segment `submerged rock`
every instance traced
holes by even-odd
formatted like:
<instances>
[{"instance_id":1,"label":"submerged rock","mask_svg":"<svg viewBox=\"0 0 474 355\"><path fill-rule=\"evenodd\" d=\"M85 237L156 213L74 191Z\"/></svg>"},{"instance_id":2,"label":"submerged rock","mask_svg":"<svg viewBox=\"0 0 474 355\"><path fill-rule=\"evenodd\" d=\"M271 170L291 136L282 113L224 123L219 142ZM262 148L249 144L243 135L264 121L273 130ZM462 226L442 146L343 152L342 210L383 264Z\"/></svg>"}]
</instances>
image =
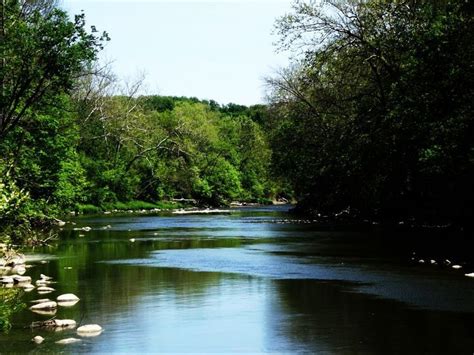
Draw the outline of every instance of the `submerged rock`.
<instances>
[{"instance_id":1,"label":"submerged rock","mask_svg":"<svg viewBox=\"0 0 474 355\"><path fill-rule=\"evenodd\" d=\"M32 303L40 303L51 302L51 300L47 298L43 298L45 299L40 299L29 301Z\"/></svg>"},{"instance_id":2,"label":"submerged rock","mask_svg":"<svg viewBox=\"0 0 474 355\"><path fill-rule=\"evenodd\" d=\"M50 319L50 320L34 322L31 325L32 328L72 328L76 327L76 323L77 324L75 320L67 319Z\"/></svg>"},{"instance_id":3,"label":"submerged rock","mask_svg":"<svg viewBox=\"0 0 474 355\"><path fill-rule=\"evenodd\" d=\"M57 344L64 345L71 344L79 342L81 342L81 339L73 338L67 338L54 342Z\"/></svg>"},{"instance_id":4,"label":"submerged rock","mask_svg":"<svg viewBox=\"0 0 474 355\"><path fill-rule=\"evenodd\" d=\"M31 310L32 312L40 315L52 317L56 315L57 309L55 308L53 309L37 309Z\"/></svg>"},{"instance_id":5,"label":"submerged rock","mask_svg":"<svg viewBox=\"0 0 474 355\"><path fill-rule=\"evenodd\" d=\"M33 338L32 339L33 342L37 344L41 344L44 340L44 338L43 337L38 335L39 336L36 336Z\"/></svg>"},{"instance_id":6,"label":"submerged rock","mask_svg":"<svg viewBox=\"0 0 474 355\"><path fill-rule=\"evenodd\" d=\"M62 227L66 225L66 222L58 219L55 219L56 223L59 227Z\"/></svg>"},{"instance_id":7,"label":"submerged rock","mask_svg":"<svg viewBox=\"0 0 474 355\"><path fill-rule=\"evenodd\" d=\"M229 210L213 209L211 209L198 210L194 209L190 210L178 209L180 210L175 210L171 213L176 214L182 215L191 214L229 214L233 211Z\"/></svg>"},{"instance_id":8,"label":"submerged rock","mask_svg":"<svg viewBox=\"0 0 474 355\"><path fill-rule=\"evenodd\" d=\"M35 282L37 286L45 286L53 283L51 282L53 281L50 281L41 279L39 280L38 280Z\"/></svg>"},{"instance_id":9,"label":"submerged rock","mask_svg":"<svg viewBox=\"0 0 474 355\"><path fill-rule=\"evenodd\" d=\"M78 303L79 301L80 300L76 300L72 301L58 301L58 305L62 307L71 307Z\"/></svg>"}]
</instances>

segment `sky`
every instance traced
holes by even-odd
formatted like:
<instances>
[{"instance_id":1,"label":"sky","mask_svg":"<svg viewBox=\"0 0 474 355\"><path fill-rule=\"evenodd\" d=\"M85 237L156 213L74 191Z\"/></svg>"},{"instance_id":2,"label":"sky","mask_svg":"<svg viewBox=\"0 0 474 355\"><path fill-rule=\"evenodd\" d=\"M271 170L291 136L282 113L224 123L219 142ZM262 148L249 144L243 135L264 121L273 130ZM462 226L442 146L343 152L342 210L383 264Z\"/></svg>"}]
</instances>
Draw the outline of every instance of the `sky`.
<instances>
[{"instance_id":1,"label":"sky","mask_svg":"<svg viewBox=\"0 0 474 355\"><path fill-rule=\"evenodd\" d=\"M278 40L278 36L272 34L275 19L290 11L291 0L144 0L140 1L120 0L62 0L62 7L72 15L85 10L87 25L95 25L99 31L106 30L111 38L100 58L105 61L113 60L112 66L116 75L123 79L137 78L142 72L145 76L144 94L152 94L197 97L201 99L212 99L222 104L231 102L246 105L250 105L264 102L265 88L263 78L271 75L277 69L288 65L289 53L277 53L273 43Z\"/></svg>"}]
</instances>

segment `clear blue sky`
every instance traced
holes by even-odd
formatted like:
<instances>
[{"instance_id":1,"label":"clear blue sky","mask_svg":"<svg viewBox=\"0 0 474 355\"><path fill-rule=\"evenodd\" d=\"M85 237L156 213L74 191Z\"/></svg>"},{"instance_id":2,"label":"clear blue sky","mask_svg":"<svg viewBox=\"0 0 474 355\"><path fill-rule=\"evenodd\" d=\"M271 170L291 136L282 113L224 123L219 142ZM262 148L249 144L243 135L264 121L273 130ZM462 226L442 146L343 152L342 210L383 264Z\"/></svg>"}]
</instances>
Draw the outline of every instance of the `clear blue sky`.
<instances>
[{"instance_id":1,"label":"clear blue sky","mask_svg":"<svg viewBox=\"0 0 474 355\"><path fill-rule=\"evenodd\" d=\"M187 0L149 0L145 1L107 0L62 0L62 6L73 15L84 9L88 25L95 25L99 31L106 30L112 39L101 56L113 60L114 72L121 78L133 77L143 71L146 75L146 93L151 94L193 96L203 99L213 99L221 103L233 102L248 105L263 102L264 96L263 77L270 75L276 69L288 64L288 54L277 54L272 44L278 38L271 34L275 19L289 11L291 0L218 0L211 1Z\"/></svg>"}]
</instances>

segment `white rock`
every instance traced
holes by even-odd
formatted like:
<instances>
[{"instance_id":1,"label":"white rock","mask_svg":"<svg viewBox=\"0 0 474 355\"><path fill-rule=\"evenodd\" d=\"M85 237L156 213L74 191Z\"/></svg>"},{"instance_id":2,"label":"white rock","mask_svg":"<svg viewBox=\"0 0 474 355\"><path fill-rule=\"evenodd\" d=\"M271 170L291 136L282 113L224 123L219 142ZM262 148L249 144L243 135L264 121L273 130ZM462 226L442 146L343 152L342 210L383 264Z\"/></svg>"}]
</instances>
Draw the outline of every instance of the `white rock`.
<instances>
[{"instance_id":1,"label":"white rock","mask_svg":"<svg viewBox=\"0 0 474 355\"><path fill-rule=\"evenodd\" d=\"M132 238L128 240L133 243L134 242L137 240L135 238Z\"/></svg>"},{"instance_id":2,"label":"white rock","mask_svg":"<svg viewBox=\"0 0 474 355\"><path fill-rule=\"evenodd\" d=\"M45 292L43 293L55 291L55 289L50 287L44 286L39 286L37 289L38 292Z\"/></svg>"},{"instance_id":3,"label":"white rock","mask_svg":"<svg viewBox=\"0 0 474 355\"><path fill-rule=\"evenodd\" d=\"M464 275L468 277L474 278L474 272L470 273Z\"/></svg>"},{"instance_id":4,"label":"white rock","mask_svg":"<svg viewBox=\"0 0 474 355\"><path fill-rule=\"evenodd\" d=\"M103 329L100 325L96 324L89 324L80 327L77 329L77 333L82 336L88 336L89 334L95 336L95 335L99 335L102 331Z\"/></svg>"},{"instance_id":5,"label":"white rock","mask_svg":"<svg viewBox=\"0 0 474 355\"><path fill-rule=\"evenodd\" d=\"M91 227L85 226L87 227L82 227L81 230L87 232L91 231L93 229Z\"/></svg>"},{"instance_id":6,"label":"white rock","mask_svg":"<svg viewBox=\"0 0 474 355\"><path fill-rule=\"evenodd\" d=\"M15 275L11 277L14 279L15 283L31 283L31 281L32 281L30 276L25 276Z\"/></svg>"},{"instance_id":7,"label":"white rock","mask_svg":"<svg viewBox=\"0 0 474 355\"><path fill-rule=\"evenodd\" d=\"M26 273L26 267L23 265L19 265L15 266L12 270L12 272L17 274L22 275Z\"/></svg>"},{"instance_id":8,"label":"white rock","mask_svg":"<svg viewBox=\"0 0 474 355\"><path fill-rule=\"evenodd\" d=\"M14 281L13 277L3 276L1 279L1 283L6 284L13 284L14 282Z\"/></svg>"},{"instance_id":9,"label":"white rock","mask_svg":"<svg viewBox=\"0 0 474 355\"><path fill-rule=\"evenodd\" d=\"M422 259L421 258L418 262L421 264L424 264L426 262Z\"/></svg>"},{"instance_id":10,"label":"white rock","mask_svg":"<svg viewBox=\"0 0 474 355\"><path fill-rule=\"evenodd\" d=\"M40 278L43 280L52 280L53 278L49 276L42 274L40 274Z\"/></svg>"},{"instance_id":11,"label":"white rock","mask_svg":"<svg viewBox=\"0 0 474 355\"><path fill-rule=\"evenodd\" d=\"M41 280L38 280L34 283L38 286L44 286L48 285L52 283L51 281L46 281L48 280L39 279Z\"/></svg>"},{"instance_id":12,"label":"white rock","mask_svg":"<svg viewBox=\"0 0 474 355\"><path fill-rule=\"evenodd\" d=\"M24 289L24 291L29 292L31 291L36 287L30 283L28 284L22 284L20 287Z\"/></svg>"},{"instance_id":13,"label":"white rock","mask_svg":"<svg viewBox=\"0 0 474 355\"><path fill-rule=\"evenodd\" d=\"M64 345L71 344L79 342L81 342L81 340L76 338L67 338L54 342L57 344Z\"/></svg>"},{"instance_id":14,"label":"white rock","mask_svg":"<svg viewBox=\"0 0 474 355\"><path fill-rule=\"evenodd\" d=\"M71 293L67 293L69 294L63 294L57 297L57 301L60 302L73 301L77 301L80 299L77 296Z\"/></svg>"},{"instance_id":15,"label":"white rock","mask_svg":"<svg viewBox=\"0 0 474 355\"><path fill-rule=\"evenodd\" d=\"M32 310L39 310L52 309L56 309L57 307L57 303L54 301L47 301L49 302L39 303L34 305L29 308Z\"/></svg>"},{"instance_id":16,"label":"white rock","mask_svg":"<svg viewBox=\"0 0 474 355\"><path fill-rule=\"evenodd\" d=\"M41 344L44 340L44 338L38 335L39 336L36 336L31 340L37 344Z\"/></svg>"},{"instance_id":17,"label":"white rock","mask_svg":"<svg viewBox=\"0 0 474 355\"><path fill-rule=\"evenodd\" d=\"M460 269L463 267L460 265L453 265L452 268L455 269Z\"/></svg>"},{"instance_id":18,"label":"white rock","mask_svg":"<svg viewBox=\"0 0 474 355\"><path fill-rule=\"evenodd\" d=\"M32 309L31 311L37 314L43 315L45 316L49 316L51 317L56 315L57 309Z\"/></svg>"}]
</instances>

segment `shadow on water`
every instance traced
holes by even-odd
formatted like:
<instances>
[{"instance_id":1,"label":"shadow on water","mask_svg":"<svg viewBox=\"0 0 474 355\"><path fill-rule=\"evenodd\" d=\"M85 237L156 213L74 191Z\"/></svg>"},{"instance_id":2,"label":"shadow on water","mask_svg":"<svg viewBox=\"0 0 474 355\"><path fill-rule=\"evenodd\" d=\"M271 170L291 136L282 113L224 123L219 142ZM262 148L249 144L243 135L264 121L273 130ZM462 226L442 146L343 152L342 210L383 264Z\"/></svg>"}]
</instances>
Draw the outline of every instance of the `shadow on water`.
<instances>
[{"instance_id":1,"label":"shadow on water","mask_svg":"<svg viewBox=\"0 0 474 355\"><path fill-rule=\"evenodd\" d=\"M342 283L332 283L309 280L280 280L275 282L280 298L281 310L272 312L276 317L273 324L278 324L277 330L290 339L295 349L305 350L314 349L331 353L366 354L405 354L409 353L446 354L470 353L474 347L474 329L469 326L474 320L474 314L451 312L435 312L427 310L408 308L402 303L391 300L381 299L350 291L352 286Z\"/></svg>"},{"instance_id":2,"label":"shadow on water","mask_svg":"<svg viewBox=\"0 0 474 355\"><path fill-rule=\"evenodd\" d=\"M61 240L55 248L39 250L49 260L45 265L36 261L28 273L35 281L42 272L58 281L52 294L39 296L35 290L21 297L27 305L34 298L53 298L62 293L75 293L82 300L72 308L59 308L54 317L75 319L79 324L98 323L106 330L97 338L83 338L82 342L65 347L55 344L56 340L77 335L73 329L60 332L29 329L31 322L51 318L25 310L13 316L13 327L9 334L0 335L0 353L35 352L72 352L93 353L116 352L257 352L261 351L360 354L390 354L421 353L440 354L471 353L474 349L474 288L471 280L463 276L464 270L456 271L442 265L422 265L411 261L413 245L407 236L386 239L361 232L324 230L286 215L281 207L280 208L243 209L226 216L159 216L82 218L75 220L77 224L63 231ZM38 334L46 338L42 345L32 344L29 339ZM93 227L89 233L74 229L84 226ZM434 255L429 247L424 253Z\"/></svg>"}]
</instances>

